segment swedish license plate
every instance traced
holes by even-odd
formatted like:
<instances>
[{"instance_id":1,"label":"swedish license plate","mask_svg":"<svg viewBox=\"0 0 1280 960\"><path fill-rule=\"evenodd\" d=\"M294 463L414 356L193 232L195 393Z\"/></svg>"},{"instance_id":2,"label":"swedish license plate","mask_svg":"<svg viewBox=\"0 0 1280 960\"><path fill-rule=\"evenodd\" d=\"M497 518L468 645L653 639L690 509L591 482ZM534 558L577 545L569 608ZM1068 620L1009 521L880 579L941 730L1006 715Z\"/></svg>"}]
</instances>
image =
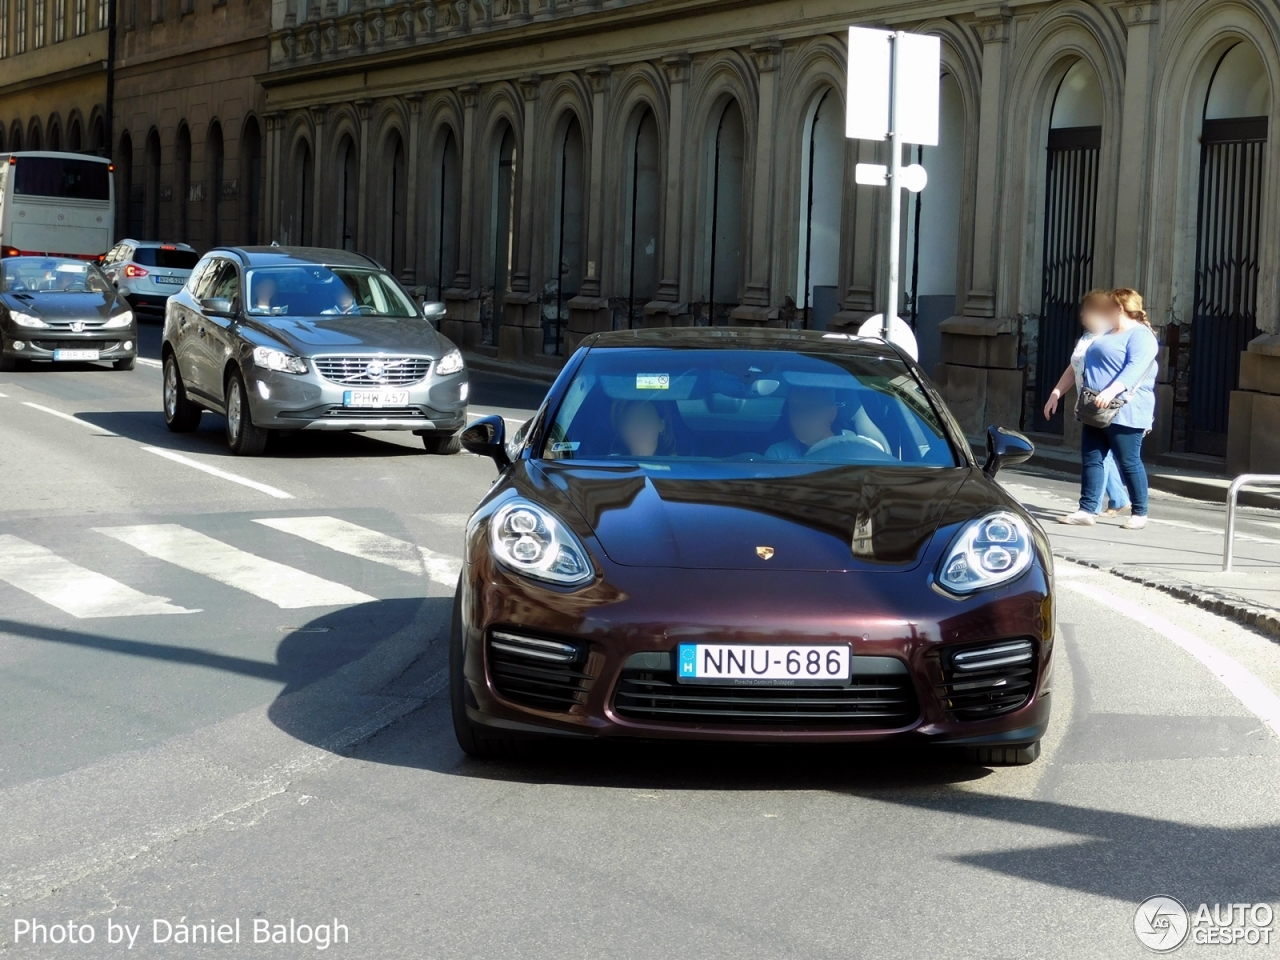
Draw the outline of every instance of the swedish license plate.
<instances>
[{"instance_id":1,"label":"swedish license plate","mask_svg":"<svg viewBox=\"0 0 1280 960\"><path fill-rule=\"evenodd\" d=\"M343 403L345 407L369 408L404 407L409 405L409 391L361 390L346 390L344 394Z\"/></svg>"},{"instance_id":2,"label":"swedish license plate","mask_svg":"<svg viewBox=\"0 0 1280 960\"><path fill-rule=\"evenodd\" d=\"M95 361L99 359L100 351L96 349L55 349L53 359L56 361Z\"/></svg>"},{"instance_id":3,"label":"swedish license plate","mask_svg":"<svg viewBox=\"0 0 1280 960\"><path fill-rule=\"evenodd\" d=\"M850 651L849 645L791 645L681 644L678 648L677 680L684 683L778 686L842 686L848 684L851 672Z\"/></svg>"},{"instance_id":4,"label":"swedish license plate","mask_svg":"<svg viewBox=\"0 0 1280 960\"><path fill-rule=\"evenodd\" d=\"M155 282L159 284L180 285L185 284L185 278L170 276L155 276Z\"/></svg>"}]
</instances>

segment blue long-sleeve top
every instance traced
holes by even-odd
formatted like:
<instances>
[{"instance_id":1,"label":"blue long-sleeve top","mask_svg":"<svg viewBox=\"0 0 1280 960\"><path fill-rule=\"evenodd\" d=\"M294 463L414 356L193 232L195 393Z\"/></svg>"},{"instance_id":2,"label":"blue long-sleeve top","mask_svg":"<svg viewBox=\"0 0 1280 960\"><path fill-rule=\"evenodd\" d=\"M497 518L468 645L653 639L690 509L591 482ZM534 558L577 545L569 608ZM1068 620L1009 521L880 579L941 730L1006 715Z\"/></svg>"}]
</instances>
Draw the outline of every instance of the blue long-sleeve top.
<instances>
[{"instance_id":1,"label":"blue long-sleeve top","mask_svg":"<svg viewBox=\"0 0 1280 960\"><path fill-rule=\"evenodd\" d=\"M1118 380L1124 385L1126 391L1120 395L1128 400L1117 414L1113 422L1118 425L1149 430L1153 427L1157 370L1155 363L1159 348L1157 339L1148 327L1140 324L1130 329L1096 337L1090 343L1084 358L1084 385L1100 393Z\"/></svg>"}]
</instances>

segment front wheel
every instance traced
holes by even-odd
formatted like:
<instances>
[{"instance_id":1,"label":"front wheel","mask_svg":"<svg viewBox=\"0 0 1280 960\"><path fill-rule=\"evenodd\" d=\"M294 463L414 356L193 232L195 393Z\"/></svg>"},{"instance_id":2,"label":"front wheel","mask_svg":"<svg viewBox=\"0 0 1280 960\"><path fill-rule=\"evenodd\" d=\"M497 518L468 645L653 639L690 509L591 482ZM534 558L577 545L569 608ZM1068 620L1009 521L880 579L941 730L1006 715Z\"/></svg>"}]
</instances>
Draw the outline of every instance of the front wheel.
<instances>
[{"instance_id":1,"label":"front wheel","mask_svg":"<svg viewBox=\"0 0 1280 960\"><path fill-rule=\"evenodd\" d=\"M196 430L201 420L202 409L187 397L182 379L177 366L176 357L171 353L165 356L163 364L163 407L166 424L171 432L184 433Z\"/></svg>"},{"instance_id":2,"label":"front wheel","mask_svg":"<svg viewBox=\"0 0 1280 960\"><path fill-rule=\"evenodd\" d=\"M448 434L423 434L422 439L426 453L434 455L453 455L459 453L462 449L461 445L460 432Z\"/></svg>"},{"instance_id":3,"label":"front wheel","mask_svg":"<svg viewBox=\"0 0 1280 960\"><path fill-rule=\"evenodd\" d=\"M253 424L246 391L242 377L238 371L233 371L227 378L225 399L226 419L226 433L229 446L233 453L240 456L258 456L264 451L270 432Z\"/></svg>"}]
</instances>

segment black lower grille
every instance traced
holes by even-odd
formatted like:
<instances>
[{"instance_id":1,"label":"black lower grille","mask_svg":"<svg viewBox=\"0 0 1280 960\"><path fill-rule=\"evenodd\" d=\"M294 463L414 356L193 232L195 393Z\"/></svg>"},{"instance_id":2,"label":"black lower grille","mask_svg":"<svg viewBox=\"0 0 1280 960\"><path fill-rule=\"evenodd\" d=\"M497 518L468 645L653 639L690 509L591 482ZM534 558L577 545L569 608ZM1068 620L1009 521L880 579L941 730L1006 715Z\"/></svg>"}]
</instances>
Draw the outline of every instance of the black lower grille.
<instances>
[{"instance_id":1,"label":"black lower grille","mask_svg":"<svg viewBox=\"0 0 1280 960\"><path fill-rule=\"evenodd\" d=\"M835 688L704 686L677 683L672 671L625 670L615 694L614 709L620 716L637 720L748 726L766 725L825 726L866 729L895 729L912 725L919 713L913 686L907 673L854 677L850 686Z\"/></svg>"},{"instance_id":2,"label":"black lower grille","mask_svg":"<svg viewBox=\"0 0 1280 960\"><path fill-rule=\"evenodd\" d=\"M488 669L495 690L504 698L512 702L544 710L566 712L575 705L584 703L594 677L585 672L586 652L581 645L495 630L488 637Z\"/></svg>"},{"instance_id":3,"label":"black lower grille","mask_svg":"<svg viewBox=\"0 0 1280 960\"><path fill-rule=\"evenodd\" d=\"M421 419L425 416L420 408L415 407L405 408L357 408L335 407L327 411L325 417L333 419Z\"/></svg>"},{"instance_id":4,"label":"black lower grille","mask_svg":"<svg viewBox=\"0 0 1280 960\"><path fill-rule=\"evenodd\" d=\"M32 340L31 343L36 347L44 350L67 349L86 349L104 351L115 349L120 341L89 340L79 339L69 340Z\"/></svg>"},{"instance_id":5,"label":"black lower grille","mask_svg":"<svg viewBox=\"0 0 1280 960\"><path fill-rule=\"evenodd\" d=\"M939 693L944 705L958 720L980 720L1007 714L1023 706L1034 692L1037 669L1035 642L1030 639L1014 639L944 651L941 658L944 681L939 687Z\"/></svg>"}]
</instances>

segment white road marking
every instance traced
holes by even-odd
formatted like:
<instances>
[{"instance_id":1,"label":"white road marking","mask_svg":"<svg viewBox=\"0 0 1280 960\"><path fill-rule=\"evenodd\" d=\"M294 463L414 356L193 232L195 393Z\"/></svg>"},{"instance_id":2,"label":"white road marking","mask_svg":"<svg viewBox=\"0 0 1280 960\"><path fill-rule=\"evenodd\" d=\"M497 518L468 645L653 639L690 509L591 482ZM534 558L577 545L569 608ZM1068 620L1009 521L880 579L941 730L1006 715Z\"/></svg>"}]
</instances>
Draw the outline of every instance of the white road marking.
<instances>
[{"instance_id":1,"label":"white road marking","mask_svg":"<svg viewBox=\"0 0 1280 960\"><path fill-rule=\"evenodd\" d=\"M149 358L137 357L136 362L143 365L156 368L162 368L163 365L161 361L154 360Z\"/></svg>"},{"instance_id":2,"label":"white road marking","mask_svg":"<svg viewBox=\"0 0 1280 960\"><path fill-rule=\"evenodd\" d=\"M201 533L175 524L153 524L133 526L94 528L99 532L119 540L149 555L251 594L286 609L325 606L343 606L372 602L375 598L345 586L242 550Z\"/></svg>"},{"instance_id":3,"label":"white road marking","mask_svg":"<svg viewBox=\"0 0 1280 960\"><path fill-rule=\"evenodd\" d=\"M46 413L89 429L94 430L105 436L119 436L114 432L69 414L29 401L23 401L23 405Z\"/></svg>"},{"instance_id":4,"label":"white road marking","mask_svg":"<svg viewBox=\"0 0 1280 960\"><path fill-rule=\"evenodd\" d=\"M201 611L171 604L165 597L147 595L104 575L80 566L40 546L11 535L0 535L0 579L77 618L89 618L197 613Z\"/></svg>"},{"instance_id":5,"label":"white road marking","mask_svg":"<svg viewBox=\"0 0 1280 960\"><path fill-rule=\"evenodd\" d=\"M1280 736L1280 697L1237 661L1198 636L1155 614L1141 605L1124 599L1100 589L1094 584L1067 582L1063 586L1093 601L1104 604L1142 626L1161 634L1202 663L1229 691L1237 700L1269 726L1275 735Z\"/></svg>"},{"instance_id":6,"label":"white road marking","mask_svg":"<svg viewBox=\"0 0 1280 960\"><path fill-rule=\"evenodd\" d=\"M3 393L0 393L0 398L8 398L8 395Z\"/></svg>"},{"instance_id":7,"label":"white road marking","mask_svg":"<svg viewBox=\"0 0 1280 960\"><path fill-rule=\"evenodd\" d=\"M166 449L147 446L142 446L143 450L206 473L259 491L279 499L292 499L293 495L275 487L246 478L197 461Z\"/></svg>"},{"instance_id":8,"label":"white road marking","mask_svg":"<svg viewBox=\"0 0 1280 960\"><path fill-rule=\"evenodd\" d=\"M386 565L416 576L426 575L434 581L450 587L455 585L461 570L461 561L418 545L341 519L328 516L258 518L255 522L354 557Z\"/></svg>"}]
</instances>

